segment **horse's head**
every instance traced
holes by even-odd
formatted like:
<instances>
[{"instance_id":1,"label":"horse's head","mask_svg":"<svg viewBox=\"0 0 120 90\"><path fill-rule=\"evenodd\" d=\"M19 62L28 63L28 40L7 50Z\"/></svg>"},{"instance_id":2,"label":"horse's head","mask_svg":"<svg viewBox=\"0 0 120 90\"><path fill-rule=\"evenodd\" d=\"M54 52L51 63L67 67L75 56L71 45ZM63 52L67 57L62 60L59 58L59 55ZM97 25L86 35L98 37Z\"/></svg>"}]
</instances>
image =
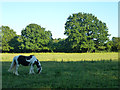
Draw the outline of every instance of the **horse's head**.
<instances>
[{"instance_id":1,"label":"horse's head","mask_svg":"<svg viewBox=\"0 0 120 90\"><path fill-rule=\"evenodd\" d=\"M38 58L35 62L35 63L37 67L37 73L40 74L42 70L42 68L40 62L39 63Z\"/></svg>"}]
</instances>

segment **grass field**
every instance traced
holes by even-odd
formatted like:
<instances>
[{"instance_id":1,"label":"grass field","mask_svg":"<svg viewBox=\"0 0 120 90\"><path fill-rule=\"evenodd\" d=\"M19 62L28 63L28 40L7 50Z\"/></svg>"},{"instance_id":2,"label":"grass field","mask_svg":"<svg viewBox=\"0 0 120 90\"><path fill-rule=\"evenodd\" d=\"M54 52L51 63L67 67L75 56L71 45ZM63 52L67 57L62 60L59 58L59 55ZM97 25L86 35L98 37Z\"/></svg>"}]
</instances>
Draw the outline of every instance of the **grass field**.
<instances>
[{"instance_id":1,"label":"grass field","mask_svg":"<svg viewBox=\"0 0 120 90\"><path fill-rule=\"evenodd\" d=\"M3 69L2 78L2 82L3 88L118 88L118 64L117 62L109 61L101 61L89 62L85 61L77 62L56 62L52 61L50 62L41 62L43 69L42 73L39 75L40 74L30 75L28 74L29 70L29 67L19 67L19 76L16 76L11 73L7 72L8 69L11 63L9 62L4 62L2 63ZM36 72L36 67L35 70Z\"/></svg>"},{"instance_id":2,"label":"grass field","mask_svg":"<svg viewBox=\"0 0 120 90\"><path fill-rule=\"evenodd\" d=\"M19 54L2 54L2 87L5 88L119 88L118 77L118 53L92 53L94 54L88 53L84 54L86 53L81 54L77 53L71 54L73 53L64 54L66 53L31 53L34 54L41 62L43 70L41 74L39 75L40 74L29 75L29 68L31 67L20 66L18 72L19 70L19 76L12 75L14 74L8 72L7 70L9 69L12 59L15 56ZM30 53L26 54L21 54L24 55L30 55ZM36 66L35 68L35 73L36 71Z\"/></svg>"}]
</instances>

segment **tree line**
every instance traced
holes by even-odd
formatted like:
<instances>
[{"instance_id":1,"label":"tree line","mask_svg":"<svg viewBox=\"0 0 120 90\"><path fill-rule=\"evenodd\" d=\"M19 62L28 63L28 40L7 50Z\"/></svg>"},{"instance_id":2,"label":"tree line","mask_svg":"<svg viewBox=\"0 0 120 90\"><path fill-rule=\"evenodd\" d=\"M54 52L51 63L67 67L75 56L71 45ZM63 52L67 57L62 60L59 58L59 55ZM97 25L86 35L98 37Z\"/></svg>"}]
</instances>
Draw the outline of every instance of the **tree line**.
<instances>
[{"instance_id":1,"label":"tree line","mask_svg":"<svg viewBox=\"0 0 120 90\"><path fill-rule=\"evenodd\" d=\"M95 16L91 14L87 13L83 13L79 12L80 13L73 14L68 17L66 22L65 25L65 30L64 35L67 35L67 38L63 39L61 38L57 39L53 39L52 36L52 34L50 30L46 31L46 29L37 24L30 24L25 27L26 28L21 31L21 35L17 35L15 31L8 26L1 26L0 29L2 30L0 33L1 33L2 41L2 52L12 52L17 53L39 52L76 52L80 53L85 52L117 52L119 49L120 43L120 38L116 37L113 37L111 41L110 38L109 40L110 34L108 34L108 28L105 23L100 20Z\"/></svg>"}]
</instances>

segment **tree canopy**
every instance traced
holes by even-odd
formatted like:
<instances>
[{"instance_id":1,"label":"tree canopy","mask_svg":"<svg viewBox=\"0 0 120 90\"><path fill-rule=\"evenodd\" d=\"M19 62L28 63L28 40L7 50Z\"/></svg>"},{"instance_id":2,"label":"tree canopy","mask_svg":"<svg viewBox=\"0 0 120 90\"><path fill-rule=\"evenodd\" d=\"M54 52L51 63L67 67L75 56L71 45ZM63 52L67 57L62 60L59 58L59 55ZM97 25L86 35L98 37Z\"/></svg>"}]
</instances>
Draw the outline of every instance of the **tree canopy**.
<instances>
[{"instance_id":1,"label":"tree canopy","mask_svg":"<svg viewBox=\"0 0 120 90\"><path fill-rule=\"evenodd\" d=\"M2 50L5 52L9 52L15 48L13 46L12 48L9 44L10 41L16 36L17 36L16 32L12 29L11 29L7 26L2 26L1 28L2 32L2 36L1 34L2 38ZM13 41L12 43L14 43Z\"/></svg>"},{"instance_id":2,"label":"tree canopy","mask_svg":"<svg viewBox=\"0 0 120 90\"><path fill-rule=\"evenodd\" d=\"M49 43L52 39L52 33L49 31L45 31L45 28L42 27L36 24L28 24L30 25L26 26L26 28L22 30L21 35L24 41L22 45L24 46L22 46L25 50L32 51L41 51L42 49L42 51L46 50L50 50L49 49L48 45Z\"/></svg>"},{"instance_id":3,"label":"tree canopy","mask_svg":"<svg viewBox=\"0 0 120 90\"><path fill-rule=\"evenodd\" d=\"M112 51L116 51L120 50L120 37L113 37L112 40Z\"/></svg>"},{"instance_id":4,"label":"tree canopy","mask_svg":"<svg viewBox=\"0 0 120 90\"><path fill-rule=\"evenodd\" d=\"M95 16L91 14L87 13L80 13L73 14L68 17L66 22L65 25L65 30L64 34L67 35L67 38L63 39L62 38L54 39L52 38L52 34L50 30L46 31L46 29L37 24L30 24L25 27L21 32L21 35L17 35L15 31L8 26L2 26L1 25L0 30L1 28L0 35L1 33L0 40L2 36L2 51L5 52L17 52L21 53L32 52L99 52L103 51L108 52L113 51L117 52L120 48L120 38L118 37L113 37L112 40L109 40L110 33L109 35L108 32L108 28L106 24L100 20ZM0 42L0 47L1 45L1 40Z\"/></svg>"},{"instance_id":5,"label":"tree canopy","mask_svg":"<svg viewBox=\"0 0 120 90\"><path fill-rule=\"evenodd\" d=\"M98 19L98 18L91 14L87 13L76 13L78 14L74 14L70 15L67 19L67 22L65 24L65 32L64 34L68 36L66 40L69 44L71 48L72 51L81 52L91 52L97 49L98 50L104 50L106 48L105 45L105 44L109 39L108 29L106 25L107 24L103 22Z\"/></svg>"}]
</instances>

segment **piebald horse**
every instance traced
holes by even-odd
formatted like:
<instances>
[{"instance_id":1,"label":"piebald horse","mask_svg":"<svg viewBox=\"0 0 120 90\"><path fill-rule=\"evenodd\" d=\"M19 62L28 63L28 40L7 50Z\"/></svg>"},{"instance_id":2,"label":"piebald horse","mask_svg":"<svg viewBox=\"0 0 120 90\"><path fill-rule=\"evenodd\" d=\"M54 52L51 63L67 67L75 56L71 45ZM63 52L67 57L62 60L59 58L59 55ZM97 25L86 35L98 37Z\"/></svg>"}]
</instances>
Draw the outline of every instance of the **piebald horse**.
<instances>
[{"instance_id":1,"label":"piebald horse","mask_svg":"<svg viewBox=\"0 0 120 90\"><path fill-rule=\"evenodd\" d=\"M27 56L19 55L14 57L10 67L8 71L10 72L13 68L13 72L15 75L19 75L18 72L18 68L20 64L24 66L30 66L30 69L29 74L33 74L34 72L34 65L38 66L37 67L37 73L39 73L39 75L42 70L41 64L40 63L37 58L33 55Z\"/></svg>"}]
</instances>

